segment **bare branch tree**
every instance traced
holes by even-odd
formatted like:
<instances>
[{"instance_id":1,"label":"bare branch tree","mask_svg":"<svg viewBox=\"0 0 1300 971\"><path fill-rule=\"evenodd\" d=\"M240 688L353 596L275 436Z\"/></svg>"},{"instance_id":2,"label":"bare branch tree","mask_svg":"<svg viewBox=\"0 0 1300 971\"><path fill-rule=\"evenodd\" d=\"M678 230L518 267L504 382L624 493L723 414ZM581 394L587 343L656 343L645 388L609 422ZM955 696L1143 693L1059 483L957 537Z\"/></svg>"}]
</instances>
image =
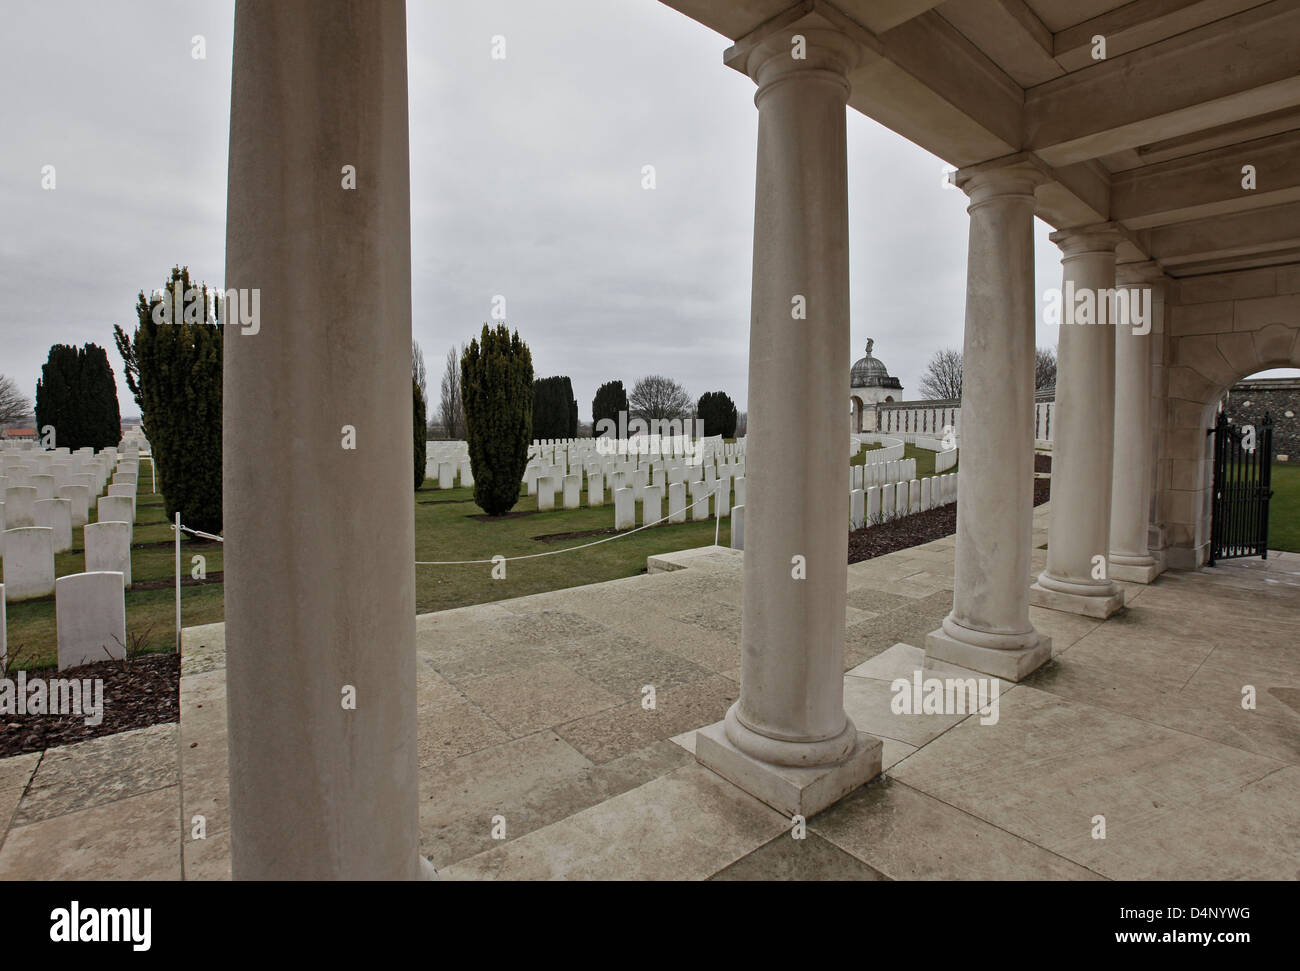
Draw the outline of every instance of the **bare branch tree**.
<instances>
[{"instance_id":1,"label":"bare branch tree","mask_svg":"<svg viewBox=\"0 0 1300 971\"><path fill-rule=\"evenodd\" d=\"M952 348L947 348L936 351L926 366L919 385L919 391L924 398L935 400L956 400L961 398L963 367L962 351Z\"/></svg>"},{"instance_id":2,"label":"bare branch tree","mask_svg":"<svg viewBox=\"0 0 1300 971\"><path fill-rule=\"evenodd\" d=\"M1056 352L1051 347L1041 347L1036 349L1035 362L1035 391L1044 391L1055 387L1057 371L1057 361Z\"/></svg>"},{"instance_id":3,"label":"bare branch tree","mask_svg":"<svg viewBox=\"0 0 1300 971\"><path fill-rule=\"evenodd\" d=\"M693 402L685 388L671 379L660 375L650 375L639 380L627 398L632 416L646 421L684 419L691 418Z\"/></svg>"},{"instance_id":4,"label":"bare branch tree","mask_svg":"<svg viewBox=\"0 0 1300 971\"><path fill-rule=\"evenodd\" d=\"M0 423L9 423L24 419L31 415L32 409L30 400L21 394L15 382L12 378L0 374Z\"/></svg>"},{"instance_id":5,"label":"bare branch tree","mask_svg":"<svg viewBox=\"0 0 1300 971\"><path fill-rule=\"evenodd\" d=\"M461 360L464 348L453 345L447 353L445 370L441 382L441 394L439 411L444 433L449 439L462 439L466 437L465 419L461 383Z\"/></svg>"},{"instance_id":6,"label":"bare branch tree","mask_svg":"<svg viewBox=\"0 0 1300 971\"><path fill-rule=\"evenodd\" d=\"M427 374L425 360L420 344L413 338L412 343L412 377L420 389L421 395L425 402L429 403L427 384Z\"/></svg>"}]
</instances>

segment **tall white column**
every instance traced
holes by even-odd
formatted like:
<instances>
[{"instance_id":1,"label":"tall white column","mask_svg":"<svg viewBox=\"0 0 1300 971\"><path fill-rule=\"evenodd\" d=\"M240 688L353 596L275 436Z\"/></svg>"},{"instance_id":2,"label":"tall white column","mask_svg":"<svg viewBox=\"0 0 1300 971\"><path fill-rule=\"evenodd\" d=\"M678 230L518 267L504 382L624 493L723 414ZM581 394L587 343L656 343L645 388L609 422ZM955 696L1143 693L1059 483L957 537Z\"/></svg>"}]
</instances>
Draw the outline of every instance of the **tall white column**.
<instances>
[{"instance_id":1,"label":"tall white column","mask_svg":"<svg viewBox=\"0 0 1300 971\"><path fill-rule=\"evenodd\" d=\"M750 50L745 68L758 85L759 126L750 347L741 693L725 719L696 736L699 761L784 813L810 815L880 773L881 742L858 731L843 709L843 645L846 607L848 492L844 485L848 423L843 401L843 377L849 370L849 287L846 132L847 75L858 54L852 41L830 30L785 28Z\"/></svg>"},{"instance_id":2,"label":"tall white column","mask_svg":"<svg viewBox=\"0 0 1300 971\"><path fill-rule=\"evenodd\" d=\"M223 436L227 679L232 856L235 879L403 879L420 877L416 746L410 353L411 282L405 4L399 0L239 0L236 8L230 137L226 287L260 291L260 314L254 327L228 318L225 331ZM355 173L355 188L345 188L345 165Z\"/></svg>"},{"instance_id":3,"label":"tall white column","mask_svg":"<svg viewBox=\"0 0 1300 971\"><path fill-rule=\"evenodd\" d=\"M1152 473L1155 460L1152 421L1152 349L1161 335L1156 329L1156 322L1163 313L1165 276L1153 261L1119 265L1116 269L1116 288L1127 292L1130 306L1137 299L1147 319L1118 320L1115 329L1115 406L1110 539L1110 578L1149 584L1162 570L1162 565L1149 548L1149 523L1152 492Z\"/></svg>"},{"instance_id":4,"label":"tall white column","mask_svg":"<svg viewBox=\"0 0 1300 971\"><path fill-rule=\"evenodd\" d=\"M953 607L940 628L926 636L926 656L1017 682L1051 658L1051 641L1037 632L1029 620L1028 601L1032 554L1035 327L1033 220L1035 208L1034 189L1044 178L1032 165L1019 163L958 174L956 183L968 193L970 218L961 421L961 444Z\"/></svg>"},{"instance_id":5,"label":"tall white column","mask_svg":"<svg viewBox=\"0 0 1300 971\"><path fill-rule=\"evenodd\" d=\"M1059 327L1056 396L1057 427L1053 443L1048 563L1031 590L1034 604L1104 619L1123 607L1123 593L1108 575L1115 402L1115 347L1114 322L1115 250L1122 237L1111 223L1053 233L1051 238L1063 251L1062 319Z\"/></svg>"}]
</instances>

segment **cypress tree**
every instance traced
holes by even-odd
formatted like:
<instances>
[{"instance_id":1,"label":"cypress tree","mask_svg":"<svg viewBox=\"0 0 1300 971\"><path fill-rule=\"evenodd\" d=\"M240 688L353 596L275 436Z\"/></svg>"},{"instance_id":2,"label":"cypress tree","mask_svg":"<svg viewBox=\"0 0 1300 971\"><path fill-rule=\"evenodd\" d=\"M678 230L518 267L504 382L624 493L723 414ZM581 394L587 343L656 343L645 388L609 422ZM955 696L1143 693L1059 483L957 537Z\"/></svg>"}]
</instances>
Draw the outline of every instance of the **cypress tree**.
<instances>
[{"instance_id":1,"label":"cypress tree","mask_svg":"<svg viewBox=\"0 0 1300 971\"><path fill-rule=\"evenodd\" d=\"M734 403L726 393L718 391L703 394L697 404L697 416L704 421L704 435L709 436L719 435L724 438L734 438L739 413Z\"/></svg>"},{"instance_id":2,"label":"cypress tree","mask_svg":"<svg viewBox=\"0 0 1300 971\"><path fill-rule=\"evenodd\" d=\"M413 395L413 432L414 464L414 489L419 490L424 482L425 476L427 443L426 442L426 405L417 380L413 377L412 381Z\"/></svg>"},{"instance_id":3,"label":"cypress tree","mask_svg":"<svg viewBox=\"0 0 1300 971\"><path fill-rule=\"evenodd\" d=\"M603 420L612 421L617 427L620 412L627 413L629 409L626 391L620 379L602 384L595 395L592 405L593 426L593 435L598 435L599 423Z\"/></svg>"},{"instance_id":4,"label":"cypress tree","mask_svg":"<svg viewBox=\"0 0 1300 971\"><path fill-rule=\"evenodd\" d=\"M140 293L137 302L137 326L132 336L115 325L115 341L123 360L126 380L142 413L143 432L149 440L169 520L179 511L186 526L217 533L222 527L222 335L219 304L208 309L206 286L193 287L187 268L175 267L162 295ZM182 319L161 319L163 299L171 301L178 287L184 301Z\"/></svg>"},{"instance_id":5,"label":"cypress tree","mask_svg":"<svg viewBox=\"0 0 1300 971\"><path fill-rule=\"evenodd\" d=\"M562 439L575 437L577 429L577 404L573 394L570 377L554 376L536 380L533 386L533 434L535 439Z\"/></svg>"},{"instance_id":6,"label":"cypress tree","mask_svg":"<svg viewBox=\"0 0 1300 971\"><path fill-rule=\"evenodd\" d=\"M104 349L91 342L80 348L62 344L52 346L38 382L35 407L38 431L50 425L55 429L55 446L73 449L91 447L97 450L117 444L120 440L120 416L113 373Z\"/></svg>"},{"instance_id":7,"label":"cypress tree","mask_svg":"<svg viewBox=\"0 0 1300 971\"><path fill-rule=\"evenodd\" d=\"M512 335L503 323L493 327L484 324L479 340L470 341L461 358L461 389L476 503L487 515L498 516L510 511L518 500L522 477L533 432L533 374L530 350L516 332Z\"/></svg>"}]
</instances>

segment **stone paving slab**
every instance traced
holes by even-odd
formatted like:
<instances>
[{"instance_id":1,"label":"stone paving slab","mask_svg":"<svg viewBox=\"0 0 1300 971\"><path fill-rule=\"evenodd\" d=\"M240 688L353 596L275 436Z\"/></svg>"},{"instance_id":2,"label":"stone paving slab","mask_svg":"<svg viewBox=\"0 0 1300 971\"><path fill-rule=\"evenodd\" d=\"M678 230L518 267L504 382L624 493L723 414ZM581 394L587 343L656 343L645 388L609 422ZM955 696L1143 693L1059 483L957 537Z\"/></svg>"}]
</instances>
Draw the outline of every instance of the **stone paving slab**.
<instances>
[{"instance_id":1,"label":"stone paving slab","mask_svg":"<svg viewBox=\"0 0 1300 971\"><path fill-rule=\"evenodd\" d=\"M477 855L440 871L444 879L482 879L685 880L706 878L740 859L788 828L787 819L699 765L689 765L505 845Z\"/></svg>"},{"instance_id":2,"label":"stone paving slab","mask_svg":"<svg viewBox=\"0 0 1300 971\"><path fill-rule=\"evenodd\" d=\"M1288 766L1280 762L1138 720L1106 709L1069 701L1022 683L1001 696L998 724L985 726L970 718L894 768L893 777L949 806L1108 877L1119 879L1222 879L1249 873L1266 878L1294 878L1300 870L1300 841L1286 836L1300 833L1300 802L1290 790L1296 780L1283 775L1261 791L1253 787ZM1106 818L1106 839L1094 838L1098 815ZM1245 816L1228 808L1252 803L1255 811Z\"/></svg>"},{"instance_id":3,"label":"stone paving slab","mask_svg":"<svg viewBox=\"0 0 1300 971\"><path fill-rule=\"evenodd\" d=\"M892 774L864 787L810 821L810 830L889 878L899 880L1084 880L1101 879L1098 875L1062 857L896 780Z\"/></svg>"},{"instance_id":4,"label":"stone paving slab","mask_svg":"<svg viewBox=\"0 0 1300 971\"><path fill-rule=\"evenodd\" d=\"M178 816L179 787L172 786L48 818L25 825L11 827L0 850L0 880L173 880L181 878L180 831Z\"/></svg>"},{"instance_id":5,"label":"stone paving slab","mask_svg":"<svg viewBox=\"0 0 1300 971\"><path fill-rule=\"evenodd\" d=\"M789 834L779 835L741 859L711 876L712 881L799 881L822 880L847 881L888 881L888 877L814 833L807 833L803 838L795 839Z\"/></svg>"},{"instance_id":6,"label":"stone paving slab","mask_svg":"<svg viewBox=\"0 0 1300 971\"><path fill-rule=\"evenodd\" d=\"M178 785L177 758L178 727L174 722L102 737L46 751L11 822L13 828L152 791Z\"/></svg>"}]
</instances>

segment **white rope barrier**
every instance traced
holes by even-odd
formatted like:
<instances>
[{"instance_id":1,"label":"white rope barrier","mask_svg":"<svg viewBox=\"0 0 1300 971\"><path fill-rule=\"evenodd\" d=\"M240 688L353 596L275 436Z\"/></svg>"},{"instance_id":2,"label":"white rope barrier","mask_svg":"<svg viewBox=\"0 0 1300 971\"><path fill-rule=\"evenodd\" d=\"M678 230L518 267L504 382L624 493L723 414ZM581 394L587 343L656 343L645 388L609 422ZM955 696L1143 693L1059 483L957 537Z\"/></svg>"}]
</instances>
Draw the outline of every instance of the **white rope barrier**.
<instances>
[{"instance_id":1,"label":"white rope barrier","mask_svg":"<svg viewBox=\"0 0 1300 971\"><path fill-rule=\"evenodd\" d=\"M588 548L622 538L645 529L664 523L671 519L673 514L632 529L592 542L562 549L508 557L460 561L416 561L415 565L449 566L454 565L493 565L503 562L512 562L560 554ZM717 494L711 492L691 503L686 509L693 509L701 503L706 503ZM715 530L715 546L720 526L720 517Z\"/></svg>"}]
</instances>

